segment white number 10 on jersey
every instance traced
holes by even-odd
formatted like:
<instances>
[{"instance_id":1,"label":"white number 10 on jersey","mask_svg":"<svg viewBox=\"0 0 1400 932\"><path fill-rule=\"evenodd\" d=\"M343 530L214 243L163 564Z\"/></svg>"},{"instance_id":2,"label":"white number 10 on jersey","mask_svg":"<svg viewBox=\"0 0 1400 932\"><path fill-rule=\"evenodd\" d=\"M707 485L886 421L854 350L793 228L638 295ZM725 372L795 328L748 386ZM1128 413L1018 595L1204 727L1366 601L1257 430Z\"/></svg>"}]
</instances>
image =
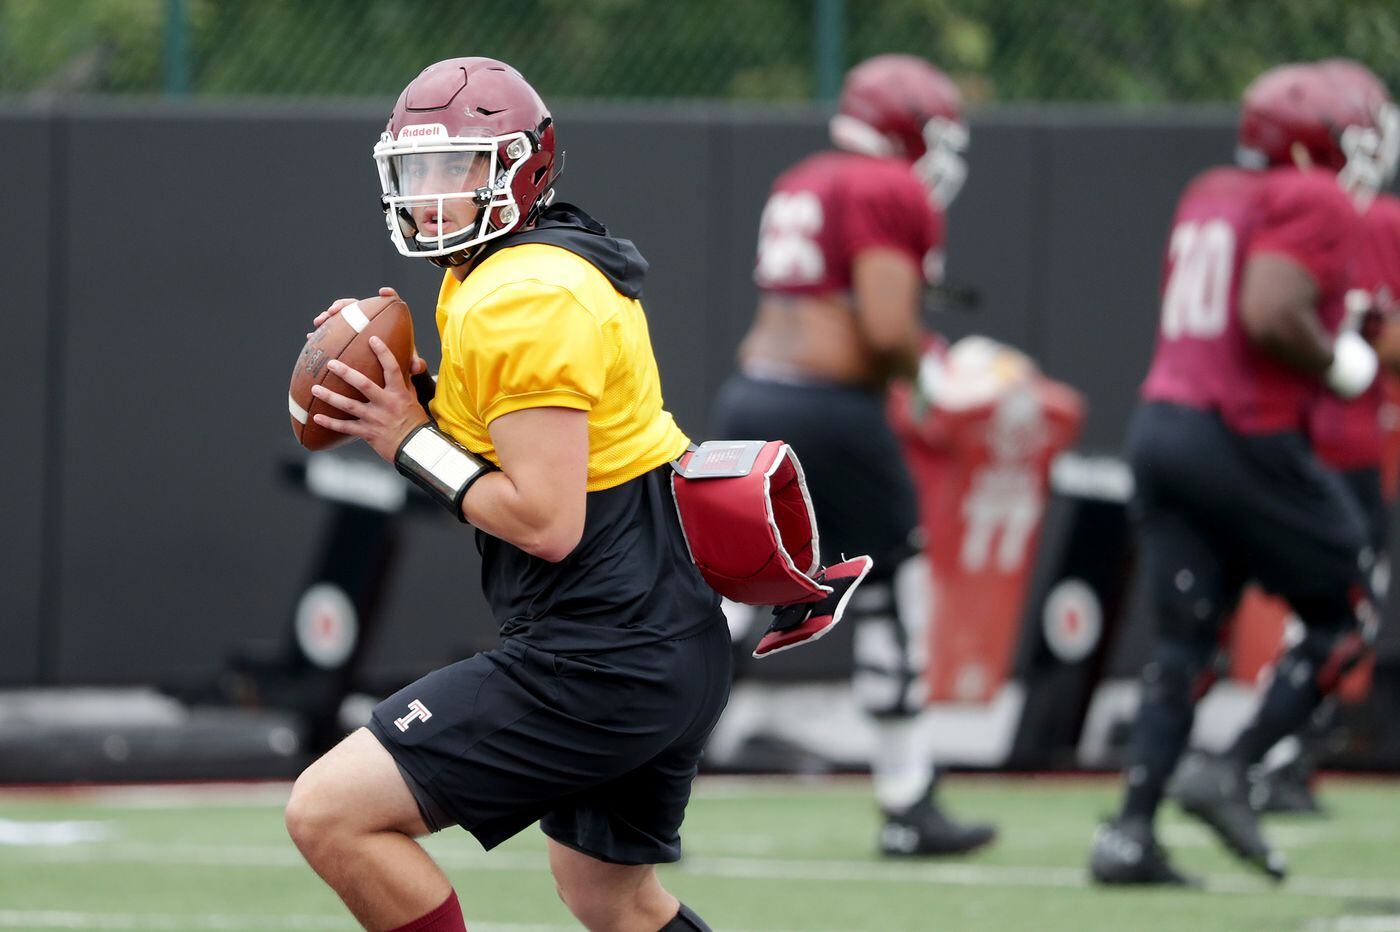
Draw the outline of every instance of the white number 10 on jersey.
<instances>
[{"instance_id":1,"label":"white number 10 on jersey","mask_svg":"<svg viewBox=\"0 0 1400 932\"><path fill-rule=\"evenodd\" d=\"M1210 339L1220 335L1226 327L1231 296L1236 234L1230 224L1221 218L1203 221L1186 221L1176 226L1172 233L1169 250L1172 268L1164 295L1161 323L1162 335L1168 339L1184 337Z\"/></svg>"}]
</instances>

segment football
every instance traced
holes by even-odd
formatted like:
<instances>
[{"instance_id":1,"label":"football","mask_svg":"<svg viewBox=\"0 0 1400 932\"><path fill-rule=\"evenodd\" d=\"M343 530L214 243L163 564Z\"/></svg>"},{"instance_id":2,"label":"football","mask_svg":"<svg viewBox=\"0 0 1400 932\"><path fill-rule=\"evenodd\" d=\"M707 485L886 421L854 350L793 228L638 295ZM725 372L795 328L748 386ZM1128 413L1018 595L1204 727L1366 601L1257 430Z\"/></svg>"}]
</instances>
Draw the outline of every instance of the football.
<instances>
[{"instance_id":1,"label":"football","mask_svg":"<svg viewBox=\"0 0 1400 932\"><path fill-rule=\"evenodd\" d=\"M293 432L304 448L314 451L324 450L356 438L318 425L313 418L318 413L341 419L350 418L348 414L313 396L311 387L320 384L337 393L362 401L364 396L328 370L329 360L337 359L383 386L384 371L370 345L370 336L381 337L397 361L406 381L409 377L414 344L412 320L407 305L399 298L377 296L358 300L332 316L310 336L297 359L291 378L288 403Z\"/></svg>"}]
</instances>

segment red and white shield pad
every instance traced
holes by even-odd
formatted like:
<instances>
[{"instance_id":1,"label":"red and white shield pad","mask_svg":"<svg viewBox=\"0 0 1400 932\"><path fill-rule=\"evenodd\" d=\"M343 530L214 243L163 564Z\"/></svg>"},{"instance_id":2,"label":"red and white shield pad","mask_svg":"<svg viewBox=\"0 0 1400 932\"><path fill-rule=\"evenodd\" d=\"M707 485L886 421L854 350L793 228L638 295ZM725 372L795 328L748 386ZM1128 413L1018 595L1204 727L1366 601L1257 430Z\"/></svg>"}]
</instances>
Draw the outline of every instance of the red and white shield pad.
<instances>
[{"instance_id":1,"label":"red and white shield pad","mask_svg":"<svg viewBox=\"0 0 1400 932\"><path fill-rule=\"evenodd\" d=\"M753 657L759 658L783 651L820 638L839 622L852 594L874 565L870 556L860 556L818 571L816 581L832 590L820 602L802 602L775 610L775 617L753 651Z\"/></svg>"},{"instance_id":2,"label":"red and white shield pad","mask_svg":"<svg viewBox=\"0 0 1400 932\"><path fill-rule=\"evenodd\" d=\"M671 483L681 524L691 557L710 586L731 600L745 604L784 606L799 602L819 602L831 591L812 579L820 565L816 520L800 465L790 446L780 441L708 441L677 459Z\"/></svg>"}]
</instances>

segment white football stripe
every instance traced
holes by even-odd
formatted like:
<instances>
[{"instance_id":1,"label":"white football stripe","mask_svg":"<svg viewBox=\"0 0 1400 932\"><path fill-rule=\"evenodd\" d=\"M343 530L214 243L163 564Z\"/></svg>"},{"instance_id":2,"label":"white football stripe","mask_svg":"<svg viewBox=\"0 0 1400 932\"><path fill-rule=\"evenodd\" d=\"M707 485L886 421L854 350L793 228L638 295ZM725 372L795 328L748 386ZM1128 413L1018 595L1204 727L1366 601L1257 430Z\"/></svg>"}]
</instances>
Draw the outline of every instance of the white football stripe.
<instances>
[{"instance_id":1,"label":"white football stripe","mask_svg":"<svg viewBox=\"0 0 1400 932\"><path fill-rule=\"evenodd\" d=\"M673 869L686 875L757 881L784 880L821 883L933 884L964 887L1018 887L1068 889L1090 888L1091 882L1082 868L980 864L880 863L871 861L689 856ZM172 844L168 843L122 842L57 846L27 845L23 852L25 864L64 864L113 863L306 870L300 855L291 845ZM1290 876L1286 886L1275 888L1259 874L1211 874L1205 888L1213 893L1230 894L1386 900L1394 894L1394 881L1376 877L1363 878ZM549 869L545 852L486 852L435 841L430 847L434 858L443 868L479 871L543 873Z\"/></svg>"},{"instance_id":2,"label":"white football stripe","mask_svg":"<svg viewBox=\"0 0 1400 932\"><path fill-rule=\"evenodd\" d=\"M362 332L369 324L369 320L356 302L347 306L340 312L342 316L352 327L357 333Z\"/></svg>"},{"instance_id":3,"label":"white football stripe","mask_svg":"<svg viewBox=\"0 0 1400 932\"><path fill-rule=\"evenodd\" d=\"M142 932L169 930L184 932L191 930L229 930L241 932L251 929L290 930L344 930L350 925L348 918L336 915L321 916L312 914L267 916L206 914L198 915L147 914L45 910L0 909L0 928L98 930L136 930ZM474 919L472 926L473 932L569 932L577 927L570 925L478 922Z\"/></svg>"},{"instance_id":4,"label":"white football stripe","mask_svg":"<svg viewBox=\"0 0 1400 932\"><path fill-rule=\"evenodd\" d=\"M288 398L289 410L290 415L300 423L307 424L309 419L309 415L307 411L298 404L289 392Z\"/></svg>"}]
</instances>

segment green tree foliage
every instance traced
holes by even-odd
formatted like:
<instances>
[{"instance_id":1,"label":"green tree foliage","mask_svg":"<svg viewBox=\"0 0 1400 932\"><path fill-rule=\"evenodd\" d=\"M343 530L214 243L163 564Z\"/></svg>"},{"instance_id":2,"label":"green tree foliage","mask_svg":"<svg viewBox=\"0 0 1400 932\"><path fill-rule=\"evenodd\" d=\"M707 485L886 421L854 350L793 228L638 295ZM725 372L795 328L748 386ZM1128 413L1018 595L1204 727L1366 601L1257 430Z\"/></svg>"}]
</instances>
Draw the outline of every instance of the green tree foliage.
<instances>
[{"instance_id":1,"label":"green tree foliage","mask_svg":"<svg viewBox=\"0 0 1400 932\"><path fill-rule=\"evenodd\" d=\"M0 0L0 91L23 91L61 93L94 91L137 92L159 88L161 79L161 34L164 6L157 0Z\"/></svg>"},{"instance_id":2,"label":"green tree foliage","mask_svg":"<svg viewBox=\"0 0 1400 932\"><path fill-rule=\"evenodd\" d=\"M0 0L0 93L161 93L169 24L183 21L193 93L204 95L381 96L395 92L427 62L462 54L492 55L515 63L548 97L804 100L815 93L815 0L168 0ZM902 51L926 56L954 74L972 101L1104 101L1140 104L1233 100L1252 76L1273 63L1346 54L1370 64L1393 86L1400 85L1400 7L1395 0L844 0L844 66L879 51Z\"/></svg>"}]
</instances>

